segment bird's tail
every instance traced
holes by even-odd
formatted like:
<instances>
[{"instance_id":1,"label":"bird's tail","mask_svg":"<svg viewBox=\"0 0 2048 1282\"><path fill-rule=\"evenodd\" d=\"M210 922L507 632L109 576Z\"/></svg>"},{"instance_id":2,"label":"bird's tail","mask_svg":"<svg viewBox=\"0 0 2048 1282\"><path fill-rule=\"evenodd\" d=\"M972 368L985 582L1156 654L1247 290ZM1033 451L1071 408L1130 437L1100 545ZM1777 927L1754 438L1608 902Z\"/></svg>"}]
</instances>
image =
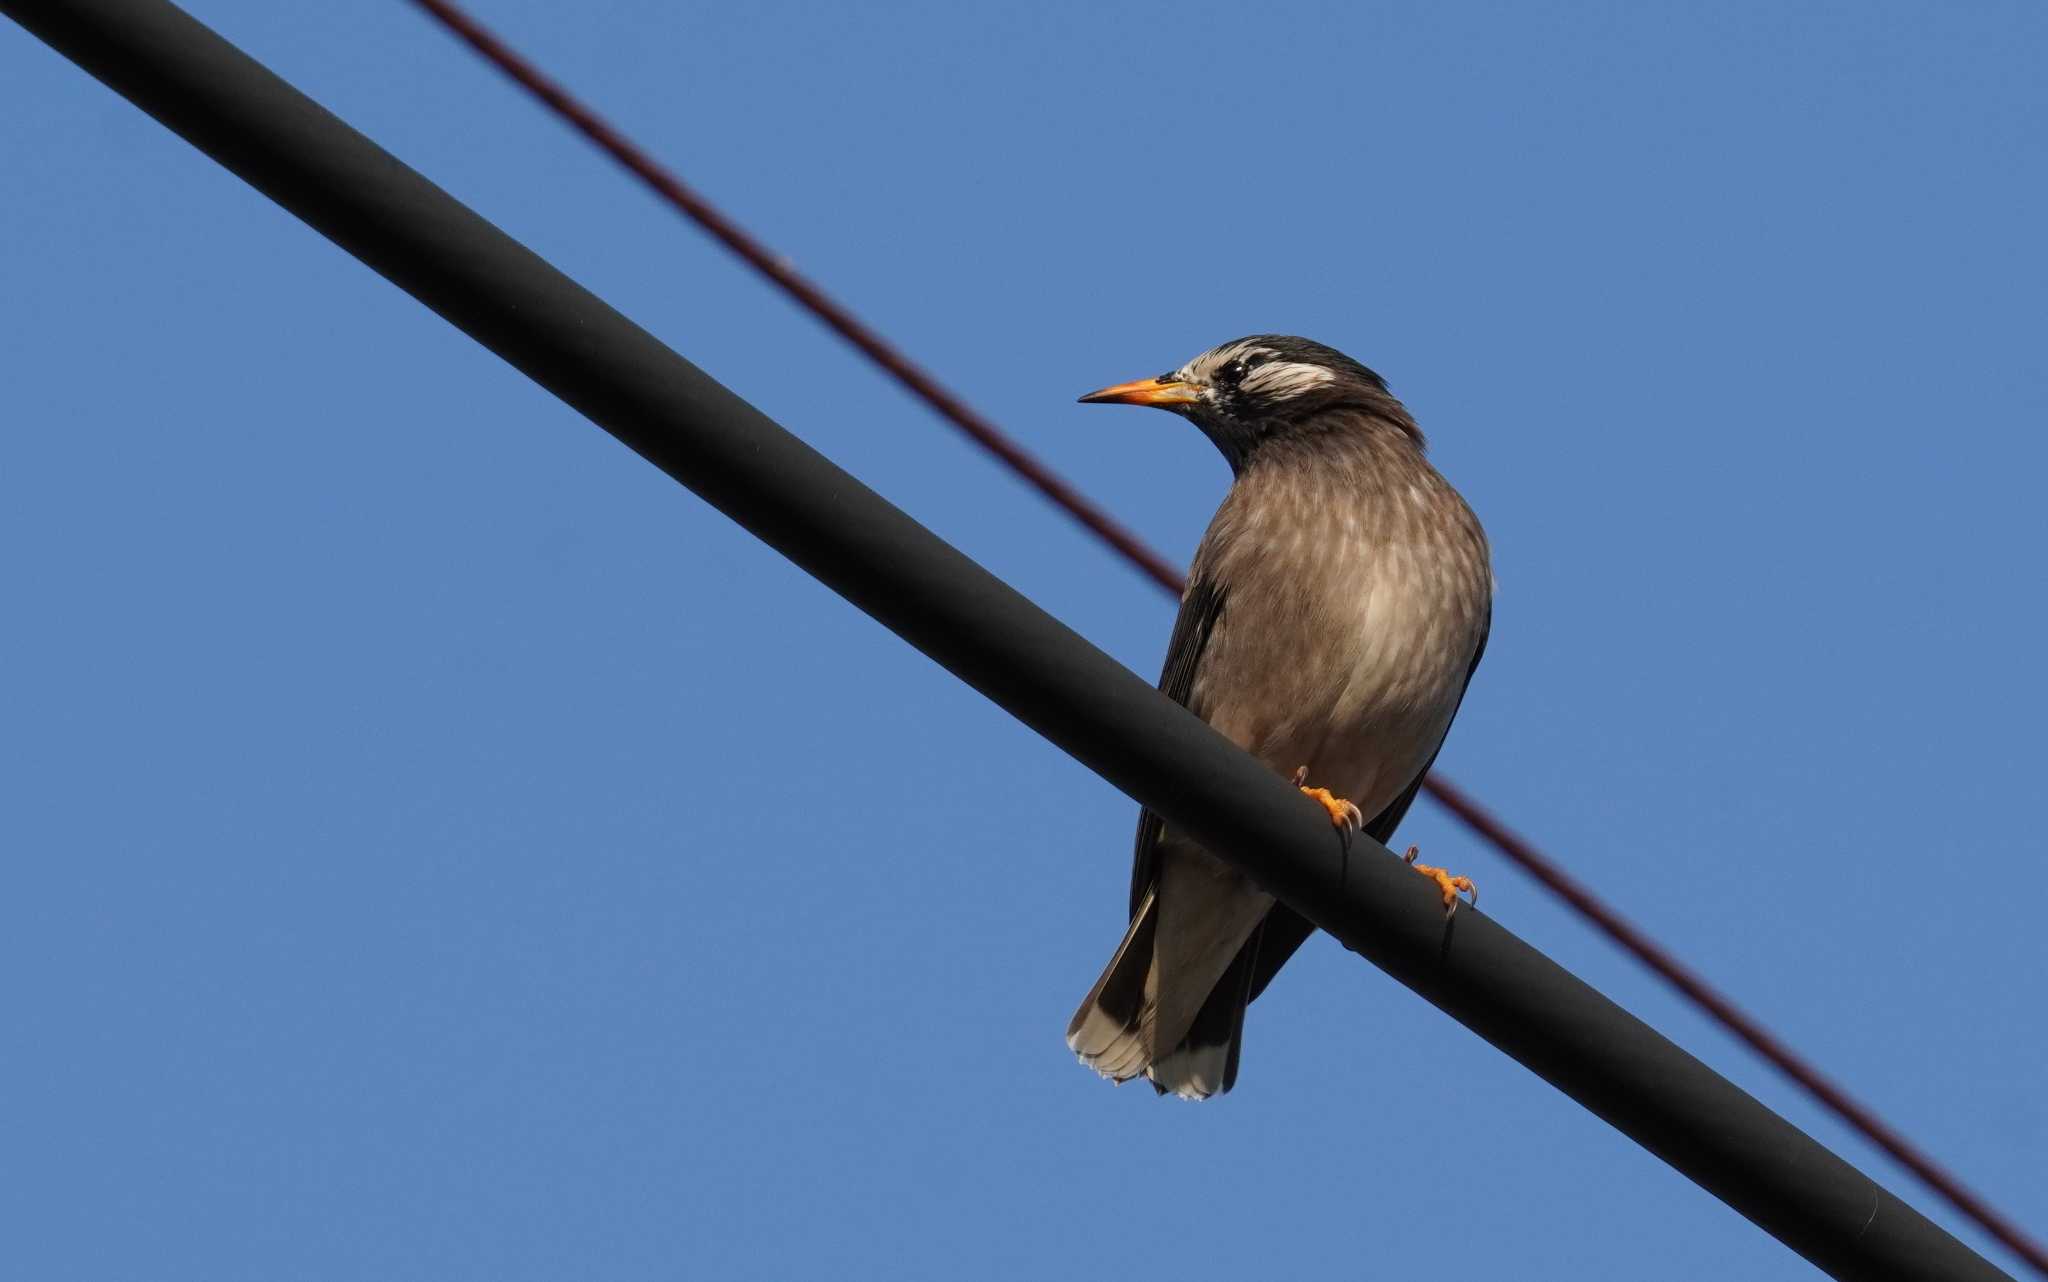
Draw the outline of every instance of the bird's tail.
<instances>
[{"instance_id":1,"label":"bird's tail","mask_svg":"<svg viewBox=\"0 0 2048 1282\"><path fill-rule=\"evenodd\" d=\"M1071 1020L1067 1033L1068 1045L1086 1066L1119 1083L1142 1074L1151 1062L1152 1029L1156 1016L1156 975L1153 968L1153 942L1157 918L1156 887L1146 892L1119 947Z\"/></svg>"},{"instance_id":2,"label":"bird's tail","mask_svg":"<svg viewBox=\"0 0 2048 1282\"><path fill-rule=\"evenodd\" d=\"M1160 1093L1171 1092L1183 1099L1203 1099L1229 1091L1237 1078L1244 1016L1249 999L1260 934L1256 931L1241 949L1196 1016L1187 1035L1174 1051L1156 1060L1145 1072Z\"/></svg>"},{"instance_id":3,"label":"bird's tail","mask_svg":"<svg viewBox=\"0 0 2048 1282\"><path fill-rule=\"evenodd\" d=\"M1236 1079L1244 1013L1249 997L1259 940L1257 931L1246 941L1176 1047L1163 1055L1156 1052L1157 986L1154 947L1157 916L1156 887L1143 897L1120 946L1072 1019L1067 1032L1067 1043L1086 1066L1119 1083L1144 1074L1160 1093L1171 1092L1185 1099L1201 1099L1230 1090Z\"/></svg>"}]
</instances>

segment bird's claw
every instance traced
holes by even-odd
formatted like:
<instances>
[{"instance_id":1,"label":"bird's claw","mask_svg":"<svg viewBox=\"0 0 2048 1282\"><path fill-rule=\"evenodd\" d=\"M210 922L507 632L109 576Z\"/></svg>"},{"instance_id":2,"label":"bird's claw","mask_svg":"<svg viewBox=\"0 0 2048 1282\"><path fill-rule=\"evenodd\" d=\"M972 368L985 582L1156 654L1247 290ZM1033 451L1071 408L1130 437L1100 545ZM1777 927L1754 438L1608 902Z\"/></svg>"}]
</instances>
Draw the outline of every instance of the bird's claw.
<instances>
[{"instance_id":1,"label":"bird's claw","mask_svg":"<svg viewBox=\"0 0 2048 1282\"><path fill-rule=\"evenodd\" d=\"M1469 877L1450 875L1443 868L1418 863L1419 847L1410 845L1402 858L1417 872L1431 879L1438 887L1442 895L1447 919L1454 915L1459 902L1459 892L1469 895L1471 903L1476 907L1477 899L1476 885Z\"/></svg>"},{"instance_id":2,"label":"bird's claw","mask_svg":"<svg viewBox=\"0 0 2048 1282\"><path fill-rule=\"evenodd\" d=\"M1304 785L1308 775L1307 766L1296 769L1291 782L1303 793L1323 806L1327 812L1333 825L1338 829L1347 846L1352 836L1362 831L1365 821L1363 813L1354 803L1334 795L1327 789Z\"/></svg>"}]
</instances>

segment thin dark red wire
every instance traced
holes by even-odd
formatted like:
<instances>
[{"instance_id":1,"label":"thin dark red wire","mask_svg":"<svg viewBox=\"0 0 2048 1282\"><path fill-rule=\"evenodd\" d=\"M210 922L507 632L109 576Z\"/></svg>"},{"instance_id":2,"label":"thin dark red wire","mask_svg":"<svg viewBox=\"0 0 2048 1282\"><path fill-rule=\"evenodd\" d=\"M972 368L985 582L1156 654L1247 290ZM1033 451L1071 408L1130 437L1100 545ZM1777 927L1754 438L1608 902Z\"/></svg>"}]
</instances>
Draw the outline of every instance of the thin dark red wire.
<instances>
[{"instance_id":1,"label":"thin dark red wire","mask_svg":"<svg viewBox=\"0 0 2048 1282\"><path fill-rule=\"evenodd\" d=\"M445 0L412 0L557 113L691 219L896 378L961 431L989 451L1177 598L1183 587L1183 575L1155 551L807 279L463 11ZM1589 889L1437 771L1425 779L1425 792L1821 1103L2048 1278L2048 1251L1730 1001L1592 893Z\"/></svg>"}]
</instances>

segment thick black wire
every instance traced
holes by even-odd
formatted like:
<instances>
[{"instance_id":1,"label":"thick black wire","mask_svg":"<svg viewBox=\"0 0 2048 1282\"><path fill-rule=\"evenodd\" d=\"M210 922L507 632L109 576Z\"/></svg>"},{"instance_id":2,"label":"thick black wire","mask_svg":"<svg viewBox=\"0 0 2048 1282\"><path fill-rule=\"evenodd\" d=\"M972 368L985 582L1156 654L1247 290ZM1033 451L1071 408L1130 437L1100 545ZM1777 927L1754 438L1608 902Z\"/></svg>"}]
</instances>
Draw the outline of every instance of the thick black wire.
<instances>
[{"instance_id":1,"label":"thick black wire","mask_svg":"<svg viewBox=\"0 0 2048 1282\"><path fill-rule=\"evenodd\" d=\"M544 386L1180 830L1233 859L1290 905L1838 1278L1988 1278L2004 1276L1926 1218L1474 909L1444 924L1433 890L1371 842L1338 852L1325 816L1278 777L571 281L164 0L0 0L2 11Z\"/></svg>"},{"instance_id":2,"label":"thick black wire","mask_svg":"<svg viewBox=\"0 0 2048 1282\"><path fill-rule=\"evenodd\" d=\"M660 163L461 8L445 0L413 1L761 274L1160 585L1178 598L1184 577L1171 563L909 358L903 352ZM2048 1253L1974 1191L1663 947L1437 770L1425 780L1424 790L1459 819L1824 1106L2048 1277Z\"/></svg>"}]
</instances>

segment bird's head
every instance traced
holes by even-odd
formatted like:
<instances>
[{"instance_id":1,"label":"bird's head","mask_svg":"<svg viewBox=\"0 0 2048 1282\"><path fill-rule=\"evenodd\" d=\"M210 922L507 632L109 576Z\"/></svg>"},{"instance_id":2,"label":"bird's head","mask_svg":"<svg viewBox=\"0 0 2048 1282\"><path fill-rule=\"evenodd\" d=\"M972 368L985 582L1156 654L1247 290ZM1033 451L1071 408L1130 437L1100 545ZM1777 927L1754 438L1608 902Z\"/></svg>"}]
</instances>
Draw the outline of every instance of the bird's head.
<instances>
[{"instance_id":1,"label":"bird's head","mask_svg":"<svg viewBox=\"0 0 2048 1282\"><path fill-rule=\"evenodd\" d=\"M1083 403L1139 404L1170 410L1195 422L1237 470L1265 439L1294 431L1313 430L1330 410L1350 409L1395 426L1421 446L1421 438L1412 420L1375 372L1340 352L1305 338L1260 334L1219 345L1167 373L1107 387L1078 398Z\"/></svg>"}]
</instances>

